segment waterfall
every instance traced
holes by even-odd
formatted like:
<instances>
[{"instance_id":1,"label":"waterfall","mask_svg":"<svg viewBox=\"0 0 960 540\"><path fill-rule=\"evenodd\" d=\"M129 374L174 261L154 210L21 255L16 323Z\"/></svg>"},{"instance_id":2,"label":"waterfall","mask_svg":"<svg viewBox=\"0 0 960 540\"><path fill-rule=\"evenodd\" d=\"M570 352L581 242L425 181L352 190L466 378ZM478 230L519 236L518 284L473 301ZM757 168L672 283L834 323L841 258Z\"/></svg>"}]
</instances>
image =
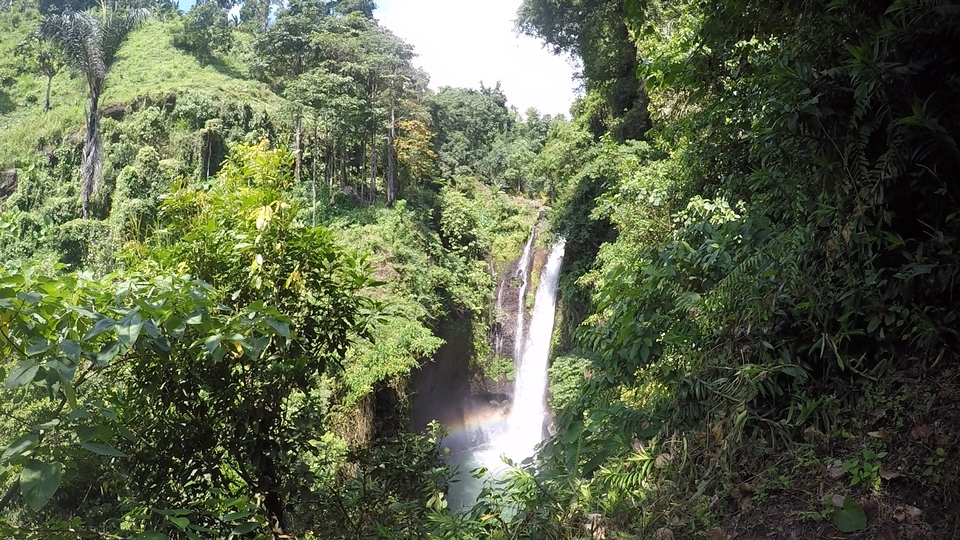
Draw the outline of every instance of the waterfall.
<instances>
[{"instance_id":1,"label":"waterfall","mask_svg":"<svg viewBox=\"0 0 960 540\"><path fill-rule=\"evenodd\" d=\"M513 358L515 362L520 362L523 353L524 341L525 301L525 295L528 283L533 249L532 248L536 233L536 223L523 250L517 269L516 277L520 279L519 298L516 314L516 327Z\"/></svg>"},{"instance_id":2,"label":"waterfall","mask_svg":"<svg viewBox=\"0 0 960 540\"><path fill-rule=\"evenodd\" d=\"M543 424L545 417L545 400L547 385L547 371L554 324L557 292L564 249L564 242L561 238L553 248L541 273L525 348L517 370L513 403L505 432L494 440L489 451L495 453L498 459L501 454L517 462L532 455L534 448L543 438Z\"/></svg>"},{"instance_id":3,"label":"waterfall","mask_svg":"<svg viewBox=\"0 0 960 540\"><path fill-rule=\"evenodd\" d=\"M521 339L524 309L524 299L532 251L533 235L531 235L517 271L517 276L523 279L520 295L521 303L518 309L518 337L515 346L517 368L512 406L505 422L490 423L491 430L480 429L485 437L479 437L480 444L450 457L448 463L459 468L458 477L451 486L447 498L452 508L471 507L482 487L482 481L471 476L468 471L483 466L497 476L505 469L500 456L505 456L516 464L532 456L536 445L542 441L546 411L547 372L561 266L564 253L564 243L562 239L554 246L541 272L532 315L525 341Z\"/></svg>"}]
</instances>

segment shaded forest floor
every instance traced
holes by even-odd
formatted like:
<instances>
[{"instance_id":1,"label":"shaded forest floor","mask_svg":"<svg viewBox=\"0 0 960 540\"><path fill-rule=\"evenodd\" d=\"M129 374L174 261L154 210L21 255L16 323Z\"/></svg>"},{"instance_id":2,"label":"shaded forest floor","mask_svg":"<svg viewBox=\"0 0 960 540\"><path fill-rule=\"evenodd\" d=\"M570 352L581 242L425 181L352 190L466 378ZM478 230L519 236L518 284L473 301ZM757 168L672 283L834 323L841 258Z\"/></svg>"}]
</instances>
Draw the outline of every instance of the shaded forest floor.
<instances>
[{"instance_id":1,"label":"shaded forest floor","mask_svg":"<svg viewBox=\"0 0 960 540\"><path fill-rule=\"evenodd\" d=\"M802 433L803 442L784 452L761 457L762 450L747 441L747 451L735 457L726 490L701 497L687 505L678 504L674 514L675 527L659 529L656 539L707 538L714 540L805 539L809 538L891 540L960 539L960 462L956 453L960 427L960 375L954 367L925 373L913 367L865 385L833 410L837 422L828 435L811 426ZM850 497L866 518L866 527L848 533L840 530L846 517L856 518L857 509L844 510L844 501Z\"/></svg>"}]
</instances>

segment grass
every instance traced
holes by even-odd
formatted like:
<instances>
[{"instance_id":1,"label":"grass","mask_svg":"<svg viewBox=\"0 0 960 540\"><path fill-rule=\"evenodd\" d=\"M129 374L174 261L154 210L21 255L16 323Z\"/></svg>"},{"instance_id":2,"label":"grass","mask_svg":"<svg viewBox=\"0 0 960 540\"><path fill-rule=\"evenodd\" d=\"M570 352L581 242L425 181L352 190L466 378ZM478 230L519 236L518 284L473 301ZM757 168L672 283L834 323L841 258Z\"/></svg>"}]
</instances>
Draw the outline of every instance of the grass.
<instances>
[{"instance_id":1,"label":"grass","mask_svg":"<svg viewBox=\"0 0 960 540\"><path fill-rule=\"evenodd\" d=\"M230 55L204 66L193 56L172 46L172 34L178 26L176 22L152 21L131 35L120 50L115 65L108 78L102 103L128 102L140 96L153 95L171 92L195 92L206 93L222 99L243 101L255 109L276 110L284 102L264 83L244 78L245 69L232 59L236 56Z\"/></svg>"},{"instance_id":2,"label":"grass","mask_svg":"<svg viewBox=\"0 0 960 540\"><path fill-rule=\"evenodd\" d=\"M235 53L218 59L210 65L203 66L191 55L174 47L171 38L177 22L153 20L132 33L119 51L115 63L107 77L100 105L128 103L142 96L156 96L171 93L203 93L220 100L236 100L249 104L254 110L277 111L284 102L266 84L246 78L242 60L249 45L241 40ZM3 90L4 105L0 110L0 129L5 135L0 141L0 169L23 167L36 160L42 150L54 147L73 134L82 135L87 95L84 81L66 68L54 78L51 90L51 110L45 113L43 109L45 79L28 72L13 78L13 84ZM35 28L37 21L24 20L12 26L6 20L4 36L0 40L0 58L12 58L12 49Z\"/></svg>"}]
</instances>

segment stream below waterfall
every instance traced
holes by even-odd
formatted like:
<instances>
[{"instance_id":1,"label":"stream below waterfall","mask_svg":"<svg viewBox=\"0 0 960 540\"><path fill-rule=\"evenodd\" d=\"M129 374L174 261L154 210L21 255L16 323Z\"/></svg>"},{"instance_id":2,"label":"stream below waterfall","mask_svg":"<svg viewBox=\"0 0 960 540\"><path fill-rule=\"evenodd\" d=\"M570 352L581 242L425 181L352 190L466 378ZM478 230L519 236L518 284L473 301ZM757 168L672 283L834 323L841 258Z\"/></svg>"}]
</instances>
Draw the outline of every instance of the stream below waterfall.
<instances>
[{"instance_id":1,"label":"stream below waterfall","mask_svg":"<svg viewBox=\"0 0 960 540\"><path fill-rule=\"evenodd\" d=\"M529 325L524 335L525 294L530 276L533 236L531 235L518 265L517 278L521 279L517 320L517 331L514 347L516 362L515 390L509 413L504 419L472 427L474 444L452 454L449 459L449 465L458 467L458 473L450 488L448 499L451 508L471 507L482 487L481 480L472 477L471 471L481 466L495 473L506 468L503 457L517 463L533 455L535 446L545 438L547 372L555 315L557 292L564 251L564 242L561 238L553 247L541 272Z\"/></svg>"}]
</instances>

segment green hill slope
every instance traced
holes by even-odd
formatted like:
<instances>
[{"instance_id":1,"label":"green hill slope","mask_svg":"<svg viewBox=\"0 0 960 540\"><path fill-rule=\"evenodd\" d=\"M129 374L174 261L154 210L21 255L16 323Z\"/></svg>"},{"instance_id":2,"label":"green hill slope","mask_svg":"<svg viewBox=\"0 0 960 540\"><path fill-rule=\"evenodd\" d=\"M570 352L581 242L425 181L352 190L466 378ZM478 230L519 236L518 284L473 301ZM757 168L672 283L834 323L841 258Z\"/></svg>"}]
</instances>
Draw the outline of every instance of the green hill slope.
<instances>
[{"instance_id":1,"label":"green hill slope","mask_svg":"<svg viewBox=\"0 0 960 540\"><path fill-rule=\"evenodd\" d=\"M103 109L133 102L139 98L156 98L170 94L202 94L219 101L237 101L248 105L254 110L273 112L280 108L282 101L266 84L246 78L242 59L243 43L239 44L240 53L204 66L193 56L172 46L172 38L177 22L154 20L132 33L120 50L116 62L108 75L102 101ZM0 131L7 135L0 139L0 168L25 167L43 150L51 151L62 141L83 129L86 91L83 81L67 68L54 78L51 90L51 111L43 112L44 77L27 72L16 73L18 61L14 58L14 49L38 24L36 20L27 18L5 28L5 36L0 42L0 55L6 58L6 73L10 83L0 101Z\"/></svg>"}]
</instances>

